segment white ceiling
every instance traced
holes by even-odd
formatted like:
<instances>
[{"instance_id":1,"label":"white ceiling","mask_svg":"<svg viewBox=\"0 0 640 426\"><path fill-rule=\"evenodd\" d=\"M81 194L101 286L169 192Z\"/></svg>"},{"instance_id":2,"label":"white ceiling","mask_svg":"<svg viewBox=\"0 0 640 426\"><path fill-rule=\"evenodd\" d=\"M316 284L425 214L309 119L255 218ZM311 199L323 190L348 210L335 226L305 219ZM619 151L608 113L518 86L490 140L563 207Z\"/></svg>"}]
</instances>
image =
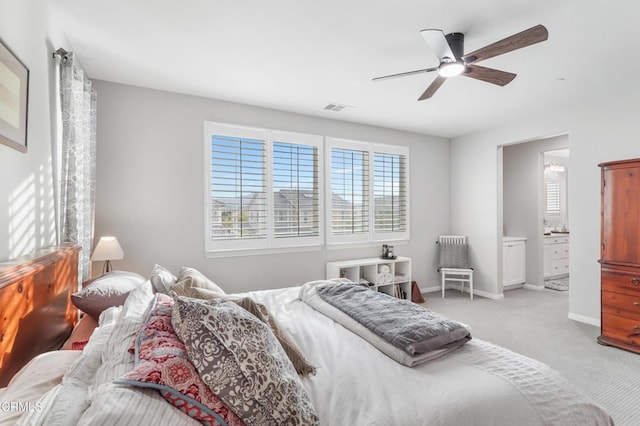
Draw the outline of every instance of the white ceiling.
<instances>
[{"instance_id":1,"label":"white ceiling","mask_svg":"<svg viewBox=\"0 0 640 426\"><path fill-rule=\"evenodd\" d=\"M628 94L639 65L640 40L635 27L640 20L640 1L618 0L614 3L601 0L291 0L49 0L53 26L60 28L69 45L63 47L76 53L92 78L248 104L328 118L375 125L452 138L540 114L597 101L601 97ZM434 66L439 64L419 33L422 28L439 28L446 32L464 32L466 53L538 24L548 27L550 40L479 63L519 74L511 84L501 87L464 77L450 78L430 100L416 101L433 79L436 73L424 74L372 83L372 77ZM339 112L325 111L323 107L331 102L353 106Z\"/></svg>"}]
</instances>

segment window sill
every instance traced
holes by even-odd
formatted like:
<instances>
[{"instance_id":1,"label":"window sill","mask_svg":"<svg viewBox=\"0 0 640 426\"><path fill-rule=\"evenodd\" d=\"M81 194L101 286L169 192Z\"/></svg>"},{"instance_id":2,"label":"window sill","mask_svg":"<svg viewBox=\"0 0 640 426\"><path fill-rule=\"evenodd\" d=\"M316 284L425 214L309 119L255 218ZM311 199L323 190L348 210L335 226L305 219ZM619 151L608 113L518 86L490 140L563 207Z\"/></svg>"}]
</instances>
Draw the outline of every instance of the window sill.
<instances>
[{"instance_id":1,"label":"window sill","mask_svg":"<svg viewBox=\"0 0 640 426\"><path fill-rule=\"evenodd\" d=\"M384 244L389 244L395 246L401 246L409 244L409 240L386 240L372 243L371 242L361 243L335 243L329 244L325 247L329 250L352 249L367 248L380 247Z\"/></svg>"},{"instance_id":2,"label":"window sill","mask_svg":"<svg viewBox=\"0 0 640 426\"><path fill-rule=\"evenodd\" d=\"M289 247L273 248L251 249L224 250L216 251L205 251L205 258L226 258L231 257L254 256L262 255L285 254L290 253L320 251L323 247L320 245L312 245L310 246L301 246Z\"/></svg>"}]
</instances>

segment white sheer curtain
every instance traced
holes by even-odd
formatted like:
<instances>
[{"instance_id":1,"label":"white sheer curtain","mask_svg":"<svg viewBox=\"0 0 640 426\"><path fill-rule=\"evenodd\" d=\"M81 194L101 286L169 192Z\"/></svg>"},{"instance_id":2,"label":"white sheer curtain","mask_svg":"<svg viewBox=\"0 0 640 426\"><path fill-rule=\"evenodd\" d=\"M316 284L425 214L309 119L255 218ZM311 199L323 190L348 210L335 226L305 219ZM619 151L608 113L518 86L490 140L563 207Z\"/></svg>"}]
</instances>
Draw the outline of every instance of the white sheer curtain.
<instances>
[{"instance_id":1,"label":"white sheer curtain","mask_svg":"<svg viewBox=\"0 0 640 426\"><path fill-rule=\"evenodd\" d=\"M60 243L72 243L82 246L79 262L79 273L81 281L90 277L90 257L94 225L95 195L96 112L96 93L90 81L71 53L66 52L60 55L60 81L59 90L60 94L61 138L58 144L59 151L58 155L59 203L59 231L58 238Z\"/></svg>"}]
</instances>

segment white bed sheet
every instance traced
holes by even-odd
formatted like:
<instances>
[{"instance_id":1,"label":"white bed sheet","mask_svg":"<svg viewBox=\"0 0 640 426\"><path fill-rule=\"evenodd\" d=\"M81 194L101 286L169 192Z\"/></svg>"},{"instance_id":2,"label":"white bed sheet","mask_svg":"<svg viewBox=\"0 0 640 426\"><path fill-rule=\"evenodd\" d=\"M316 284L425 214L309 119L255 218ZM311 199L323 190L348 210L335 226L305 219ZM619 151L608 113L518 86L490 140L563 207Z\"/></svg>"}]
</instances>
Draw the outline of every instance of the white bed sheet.
<instances>
[{"instance_id":1,"label":"white bed sheet","mask_svg":"<svg viewBox=\"0 0 640 426\"><path fill-rule=\"evenodd\" d=\"M409 368L392 360L365 341L318 312L297 298L299 287L280 290L247 293L248 295L265 304L283 326L287 328L310 361L317 367L317 375L302 379L321 418L321 424L326 425L527 425L557 424L582 426L612 424L610 417L576 390L556 372L546 365L496 346L476 339L448 354L417 367Z\"/></svg>"},{"instance_id":2,"label":"white bed sheet","mask_svg":"<svg viewBox=\"0 0 640 426\"><path fill-rule=\"evenodd\" d=\"M156 390L135 388L127 386L113 384L112 381L134 368L134 356L127 351L143 321L143 317L149 303L153 298L151 283L147 282L131 292L123 307L110 308L101 314L99 326L94 332L80 357L65 376L61 385L57 386L40 399L43 409L39 411L26 413L19 421L19 425L65 426L80 425L122 426L155 425L199 425L200 423L190 418L166 402Z\"/></svg>"},{"instance_id":3,"label":"white bed sheet","mask_svg":"<svg viewBox=\"0 0 640 426\"><path fill-rule=\"evenodd\" d=\"M609 417L575 390L555 372L545 365L484 342L473 340L456 351L417 367L409 368L392 360L364 340L313 309L298 299L299 287L248 293L244 294L266 305L282 327L286 328L307 357L317 368L317 374L302 379L323 425L341 426L400 425L533 425L554 424L583 426L612 424ZM37 425L79 425L199 424L171 406L154 390L143 390L110 383L133 367L133 356L125 352L142 320L142 314L151 298L150 287L130 296L123 308L111 308L105 315L82 355L60 385L55 388L42 399L43 410L23 416L20 424Z\"/></svg>"},{"instance_id":4,"label":"white bed sheet","mask_svg":"<svg viewBox=\"0 0 640 426\"><path fill-rule=\"evenodd\" d=\"M31 410L41 410L40 405L36 403L42 395L61 383L63 376L80 355L81 351L66 350L48 352L38 355L22 368L11 380L7 387L0 389L0 425L14 425L24 413Z\"/></svg>"}]
</instances>

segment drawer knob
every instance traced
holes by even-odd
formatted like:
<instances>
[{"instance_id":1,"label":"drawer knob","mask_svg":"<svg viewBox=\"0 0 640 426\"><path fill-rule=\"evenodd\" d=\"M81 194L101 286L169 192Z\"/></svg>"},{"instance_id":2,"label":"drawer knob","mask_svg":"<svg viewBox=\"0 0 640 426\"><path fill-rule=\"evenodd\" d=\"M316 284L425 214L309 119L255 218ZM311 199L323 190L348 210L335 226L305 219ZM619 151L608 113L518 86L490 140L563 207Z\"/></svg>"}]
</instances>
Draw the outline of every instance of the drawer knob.
<instances>
[{"instance_id":1,"label":"drawer knob","mask_svg":"<svg viewBox=\"0 0 640 426\"><path fill-rule=\"evenodd\" d=\"M632 278L631 280L631 284L636 286L640 285L640 279L636 278Z\"/></svg>"},{"instance_id":2,"label":"drawer knob","mask_svg":"<svg viewBox=\"0 0 640 426\"><path fill-rule=\"evenodd\" d=\"M634 326L633 329L633 333L631 333L628 337L640 336L640 326Z\"/></svg>"},{"instance_id":3,"label":"drawer knob","mask_svg":"<svg viewBox=\"0 0 640 426\"><path fill-rule=\"evenodd\" d=\"M640 307L640 302L633 302L633 305L637 307Z\"/></svg>"}]
</instances>

